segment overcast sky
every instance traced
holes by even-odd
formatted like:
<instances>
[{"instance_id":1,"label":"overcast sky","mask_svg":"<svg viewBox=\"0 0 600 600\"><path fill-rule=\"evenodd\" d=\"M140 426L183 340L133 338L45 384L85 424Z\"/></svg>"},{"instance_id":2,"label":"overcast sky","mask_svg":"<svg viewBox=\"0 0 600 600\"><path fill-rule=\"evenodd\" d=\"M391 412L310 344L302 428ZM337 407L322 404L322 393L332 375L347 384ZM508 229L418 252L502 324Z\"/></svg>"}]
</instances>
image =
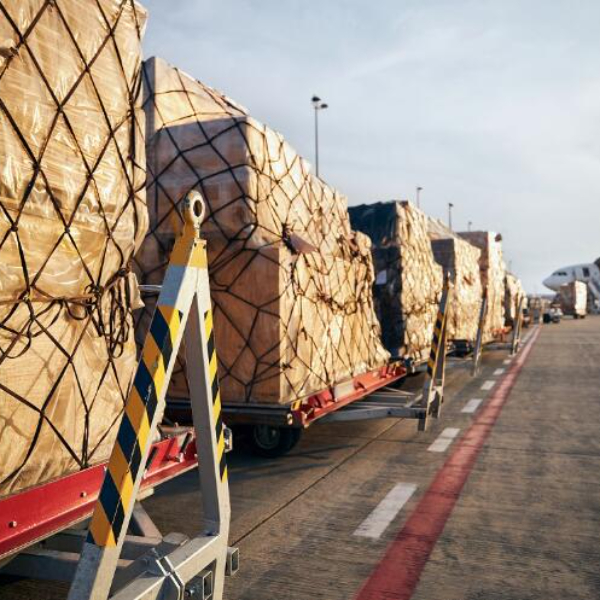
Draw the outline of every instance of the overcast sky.
<instances>
[{"instance_id":1,"label":"overcast sky","mask_svg":"<svg viewBox=\"0 0 600 600\"><path fill-rule=\"evenodd\" d=\"M248 107L253 116L279 130L298 151L312 161L314 157L312 94L317 94L331 105L320 117L322 177L347 195L351 205L395 198L414 198L416 185L423 186L422 205L427 213L447 220L447 203L454 203L454 229L465 229L470 219L474 229L489 229L503 233L506 259L531 293L545 291L540 281L558 266L595 260L600 254L600 38L600 0L531 0L303 0L145 0L149 15L145 44L146 56L158 55Z\"/></svg>"}]
</instances>

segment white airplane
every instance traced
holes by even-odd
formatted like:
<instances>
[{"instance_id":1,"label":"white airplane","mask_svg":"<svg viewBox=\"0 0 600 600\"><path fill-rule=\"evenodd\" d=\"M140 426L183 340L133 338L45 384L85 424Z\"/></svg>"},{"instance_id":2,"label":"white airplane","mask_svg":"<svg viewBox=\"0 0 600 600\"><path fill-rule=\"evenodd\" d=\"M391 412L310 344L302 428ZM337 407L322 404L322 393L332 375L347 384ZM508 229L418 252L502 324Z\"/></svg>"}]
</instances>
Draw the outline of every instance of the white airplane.
<instances>
[{"instance_id":1,"label":"white airplane","mask_svg":"<svg viewBox=\"0 0 600 600\"><path fill-rule=\"evenodd\" d=\"M600 258L593 263L588 263L569 266L558 269L543 281L543 284L551 290L558 292L561 285L577 280L583 281L588 284L588 291L594 299L594 304L597 311L600 307Z\"/></svg>"},{"instance_id":2,"label":"white airplane","mask_svg":"<svg viewBox=\"0 0 600 600\"><path fill-rule=\"evenodd\" d=\"M592 284L592 287L597 287L600 291L600 259L592 263L588 263L569 266L558 269L542 282L545 286L554 291L558 291L561 285L577 280Z\"/></svg>"}]
</instances>

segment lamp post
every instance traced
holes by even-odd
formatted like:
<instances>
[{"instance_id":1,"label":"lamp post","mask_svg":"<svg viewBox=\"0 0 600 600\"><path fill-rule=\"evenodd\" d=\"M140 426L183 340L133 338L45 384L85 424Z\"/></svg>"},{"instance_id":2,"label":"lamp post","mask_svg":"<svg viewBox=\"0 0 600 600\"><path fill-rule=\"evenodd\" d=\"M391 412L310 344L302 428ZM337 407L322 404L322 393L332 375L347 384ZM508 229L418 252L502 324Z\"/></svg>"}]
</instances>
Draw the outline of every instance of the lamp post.
<instances>
[{"instance_id":1,"label":"lamp post","mask_svg":"<svg viewBox=\"0 0 600 600\"><path fill-rule=\"evenodd\" d=\"M313 96L311 100L312 102L315 113L315 158L316 176L319 177L319 154L318 131L318 112L328 108L328 104L324 103L318 96Z\"/></svg>"},{"instance_id":2,"label":"lamp post","mask_svg":"<svg viewBox=\"0 0 600 600\"><path fill-rule=\"evenodd\" d=\"M452 203L448 203L448 218L449 228L452 229L452 209L454 206L454 204Z\"/></svg>"},{"instance_id":3,"label":"lamp post","mask_svg":"<svg viewBox=\"0 0 600 600\"><path fill-rule=\"evenodd\" d=\"M416 188L416 203L418 208L420 208L420 193L423 189L422 187L418 186Z\"/></svg>"},{"instance_id":4,"label":"lamp post","mask_svg":"<svg viewBox=\"0 0 600 600\"><path fill-rule=\"evenodd\" d=\"M468 221L468 232L471 232L472 228L472 221Z\"/></svg>"}]
</instances>

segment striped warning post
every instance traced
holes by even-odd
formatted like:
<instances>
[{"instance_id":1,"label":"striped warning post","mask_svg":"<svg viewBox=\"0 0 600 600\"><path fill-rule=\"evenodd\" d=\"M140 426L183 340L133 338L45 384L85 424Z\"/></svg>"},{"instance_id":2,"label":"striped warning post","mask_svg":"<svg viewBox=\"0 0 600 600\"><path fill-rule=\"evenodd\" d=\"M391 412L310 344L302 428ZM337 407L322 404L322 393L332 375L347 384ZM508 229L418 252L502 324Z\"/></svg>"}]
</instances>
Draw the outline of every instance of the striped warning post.
<instances>
[{"instance_id":1,"label":"striped warning post","mask_svg":"<svg viewBox=\"0 0 600 600\"><path fill-rule=\"evenodd\" d=\"M436 320L429 360L428 359L427 371L428 375L433 378L438 356L440 349L440 345L442 338L442 333L445 326L446 316L446 302L443 302L440 306Z\"/></svg>"},{"instance_id":2,"label":"striped warning post","mask_svg":"<svg viewBox=\"0 0 600 600\"><path fill-rule=\"evenodd\" d=\"M218 364L214 338L213 321L212 311L210 309L204 313L204 323L207 342L207 346L209 365L209 378L211 389L217 446L217 458L221 480L224 481L227 477L227 469L225 453L225 437L222 419L220 391L218 377Z\"/></svg>"},{"instance_id":3,"label":"striped warning post","mask_svg":"<svg viewBox=\"0 0 600 600\"><path fill-rule=\"evenodd\" d=\"M116 442L108 464L108 473L104 480L89 529L88 542L104 547L116 546L118 538L123 526L125 515L134 501L133 494L134 483L141 467L142 458L150 441L149 436L150 428L157 406L157 399L165 384L165 375L181 323L182 313L172 306L159 305L156 309L152 321L143 349L142 355L119 429Z\"/></svg>"}]
</instances>

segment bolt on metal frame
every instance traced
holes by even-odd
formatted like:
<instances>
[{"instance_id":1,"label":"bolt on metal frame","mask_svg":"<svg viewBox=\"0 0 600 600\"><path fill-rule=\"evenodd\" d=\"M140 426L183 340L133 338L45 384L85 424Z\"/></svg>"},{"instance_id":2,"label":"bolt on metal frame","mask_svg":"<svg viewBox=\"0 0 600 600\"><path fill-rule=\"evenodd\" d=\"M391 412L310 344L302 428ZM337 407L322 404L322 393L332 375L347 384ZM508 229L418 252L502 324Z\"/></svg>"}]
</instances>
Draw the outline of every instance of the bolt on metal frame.
<instances>
[{"instance_id":1,"label":"bolt on metal frame","mask_svg":"<svg viewBox=\"0 0 600 600\"><path fill-rule=\"evenodd\" d=\"M127 400L123 418L68 596L70 600L179 600L190 594L222 600L225 574L232 570L232 561L237 562L237 551L228 548L230 505L225 456L225 434L222 422L205 243L200 237L200 226L204 212L204 203L199 193L191 192L184 201L184 228L174 247L131 391ZM128 567L131 577L115 594L111 591L148 457L150 447L164 410L166 392L178 351L185 336L193 420L195 428L203 512L203 532L185 543L165 539L166 545L147 554Z\"/></svg>"}]
</instances>

